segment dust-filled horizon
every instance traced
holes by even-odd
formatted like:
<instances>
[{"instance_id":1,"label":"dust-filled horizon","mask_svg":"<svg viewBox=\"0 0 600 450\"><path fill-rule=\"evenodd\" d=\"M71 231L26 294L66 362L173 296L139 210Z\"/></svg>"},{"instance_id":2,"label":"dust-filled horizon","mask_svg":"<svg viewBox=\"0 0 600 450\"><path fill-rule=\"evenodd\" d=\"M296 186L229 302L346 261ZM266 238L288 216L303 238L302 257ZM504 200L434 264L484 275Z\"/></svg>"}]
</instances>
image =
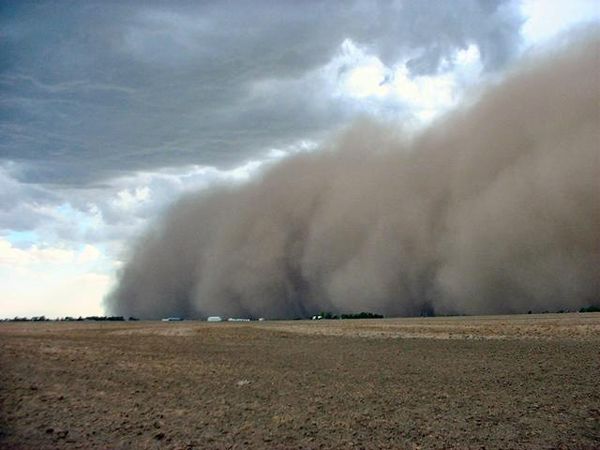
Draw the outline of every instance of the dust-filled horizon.
<instances>
[{"instance_id":1,"label":"dust-filled horizon","mask_svg":"<svg viewBox=\"0 0 600 450\"><path fill-rule=\"evenodd\" d=\"M283 318L305 317L322 310L338 313L369 311L387 315L515 313L578 308L600 301L600 39L597 33L534 61L525 61L508 78L483 92L476 101L449 114L416 136L403 132L402 127L361 119L318 151L288 157L248 183L189 194L175 203L134 245L105 306L110 314L151 318L170 316L195 317L214 315Z\"/></svg>"}]
</instances>

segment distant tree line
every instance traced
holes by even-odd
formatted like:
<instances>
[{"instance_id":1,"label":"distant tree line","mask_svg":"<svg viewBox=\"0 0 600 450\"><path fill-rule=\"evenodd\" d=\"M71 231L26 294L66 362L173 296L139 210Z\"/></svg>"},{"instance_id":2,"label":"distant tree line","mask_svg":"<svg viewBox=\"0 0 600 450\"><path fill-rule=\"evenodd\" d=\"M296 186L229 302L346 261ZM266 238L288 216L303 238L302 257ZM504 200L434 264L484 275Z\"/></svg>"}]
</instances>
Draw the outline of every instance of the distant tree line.
<instances>
[{"instance_id":1,"label":"distant tree line","mask_svg":"<svg viewBox=\"0 0 600 450\"><path fill-rule=\"evenodd\" d=\"M135 317L130 317L126 318L122 316L88 316L84 317L80 316L76 318L69 316L54 319L50 319L43 316L23 317L19 317L0 319L0 322L47 322L51 321L55 322L88 321L138 321L139 319ZM340 319L380 319L385 317L380 314L369 312L363 312L337 315L330 312L325 311L311 317L315 319L335 320ZM600 312L600 304L580 308L578 312L583 313ZM561 310L555 311L546 311L536 312L536 314L557 313L563 313L574 312L576 311ZM421 316L431 317L435 316L434 312L429 310L421 313ZM534 312L530 310L527 314L533 314ZM303 320L299 317L294 320Z\"/></svg>"},{"instance_id":2,"label":"distant tree line","mask_svg":"<svg viewBox=\"0 0 600 450\"><path fill-rule=\"evenodd\" d=\"M600 305L594 305L586 307L580 309L579 312L583 313L592 312L600 312Z\"/></svg>"},{"instance_id":3,"label":"distant tree line","mask_svg":"<svg viewBox=\"0 0 600 450\"><path fill-rule=\"evenodd\" d=\"M375 313L367 312L359 312L361 313L349 314L341 314L341 319L380 319L384 317L383 315Z\"/></svg>"},{"instance_id":4,"label":"distant tree line","mask_svg":"<svg viewBox=\"0 0 600 450\"><path fill-rule=\"evenodd\" d=\"M592 306L583 307L578 310L579 311L565 310L561 309L557 311L549 311L547 310L539 312L535 312L536 314L546 314L559 313L557 314L566 313L576 312L583 313L596 312L600 312L600 305L590 305ZM529 310L527 314L533 314L534 312L533 311Z\"/></svg>"},{"instance_id":5,"label":"distant tree line","mask_svg":"<svg viewBox=\"0 0 600 450\"><path fill-rule=\"evenodd\" d=\"M364 312L347 314L336 315L329 312L320 312L318 316L314 317L319 317L326 320L347 319L380 319L384 317L383 315L375 313L368 312Z\"/></svg>"},{"instance_id":6,"label":"distant tree line","mask_svg":"<svg viewBox=\"0 0 600 450\"><path fill-rule=\"evenodd\" d=\"M68 321L123 321L127 320L132 321L136 321L140 319L134 317L130 317L126 319L122 316L88 316L84 317L80 316L76 318L68 316L60 318L53 319L49 319L44 316L34 316L30 318L26 317L17 317L6 319L1 319L2 321L11 322L40 322L57 321L57 322Z\"/></svg>"},{"instance_id":7,"label":"distant tree line","mask_svg":"<svg viewBox=\"0 0 600 450\"><path fill-rule=\"evenodd\" d=\"M31 318L23 317L18 317L18 316L11 319L3 319L3 321L18 322L27 322L31 321L38 322L50 321L50 319L48 319L44 316L35 316Z\"/></svg>"}]
</instances>

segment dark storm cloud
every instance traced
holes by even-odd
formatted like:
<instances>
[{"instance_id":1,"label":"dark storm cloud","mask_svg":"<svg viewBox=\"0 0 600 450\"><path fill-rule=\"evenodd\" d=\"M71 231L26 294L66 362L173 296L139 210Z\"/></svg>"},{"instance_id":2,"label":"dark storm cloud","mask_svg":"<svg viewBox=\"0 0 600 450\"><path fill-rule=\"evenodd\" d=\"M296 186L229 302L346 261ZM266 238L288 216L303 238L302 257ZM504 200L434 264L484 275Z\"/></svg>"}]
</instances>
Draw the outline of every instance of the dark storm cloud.
<instances>
[{"instance_id":1,"label":"dark storm cloud","mask_svg":"<svg viewBox=\"0 0 600 450\"><path fill-rule=\"evenodd\" d=\"M600 299L600 158L600 87L597 72L600 62L600 40L597 34L534 63L529 61L503 83L490 89L470 107L455 112L411 140L399 130L362 122L355 125L324 151L289 158L244 186L203 192L183 198L135 245L107 305L111 313L148 318L172 316L243 315L292 318L326 310L338 312L374 311L389 314L417 314L430 310L441 313L507 313L579 308Z\"/></svg>"},{"instance_id":2,"label":"dark storm cloud","mask_svg":"<svg viewBox=\"0 0 600 450\"><path fill-rule=\"evenodd\" d=\"M346 38L376 54L388 65L404 60L415 74L435 73L443 60L449 65L454 51L474 43L479 47L485 67L492 70L506 63L515 52L520 22L514 2L465 0L455 2L414 0L401 2L282 2L278 1L224 2L4 2L1 7L0 74L1 103L0 114L0 158L18 163L20 181L79 186L140 170L195 164L231 167L268 148L315 135L348 119L351 113L315 84L310 74L330 61ZM257 82L271 85L261 96L254 91Z\"/></svg>"}]
</instances>

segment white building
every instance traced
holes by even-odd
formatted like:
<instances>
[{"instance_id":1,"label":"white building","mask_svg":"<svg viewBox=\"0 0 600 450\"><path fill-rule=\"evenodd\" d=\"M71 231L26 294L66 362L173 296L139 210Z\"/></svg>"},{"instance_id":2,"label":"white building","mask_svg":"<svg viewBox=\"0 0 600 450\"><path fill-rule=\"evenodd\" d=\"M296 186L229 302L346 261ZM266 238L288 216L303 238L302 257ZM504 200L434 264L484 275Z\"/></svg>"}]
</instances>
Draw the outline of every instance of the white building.
<instances>
[{"instance_id":1,"label":"white building","mask_svg":"<svg viewBox=\"0 0 600 450\"><path fill-rule=\"evenodd\" d=\"M223 319L219 316L209 316L207 319L208 322L221 322Z\"/></svg>"}]
</instances>

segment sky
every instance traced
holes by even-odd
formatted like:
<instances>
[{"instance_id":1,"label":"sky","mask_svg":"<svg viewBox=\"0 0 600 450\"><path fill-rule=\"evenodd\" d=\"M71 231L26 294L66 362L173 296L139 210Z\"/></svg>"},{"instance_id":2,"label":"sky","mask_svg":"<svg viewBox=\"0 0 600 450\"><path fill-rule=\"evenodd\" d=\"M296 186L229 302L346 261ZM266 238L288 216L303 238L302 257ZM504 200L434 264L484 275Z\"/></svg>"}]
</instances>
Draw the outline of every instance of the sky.
<instances>
[{"instance_id":1,"label":"sky","mask_svg":"<svg viewBox=\"0 0 600 450\"><path fill-rule=\"evenodd\" d=\"M181 194L224 184L244 183L265 168L294 153L317 151L321 141L358 118L368 116L417 130L458 105L483 86L502 78L519 61L549 45L571 28L600 21L600 6L593 0L477 0L405 1L306 2L264 1L240 2L69 1L53 2L6 1L0 2L0 297L0 317L35 316L59 317L103 314L103 298L112 287L132 241Z\"/></svg>"}]
</instances>

